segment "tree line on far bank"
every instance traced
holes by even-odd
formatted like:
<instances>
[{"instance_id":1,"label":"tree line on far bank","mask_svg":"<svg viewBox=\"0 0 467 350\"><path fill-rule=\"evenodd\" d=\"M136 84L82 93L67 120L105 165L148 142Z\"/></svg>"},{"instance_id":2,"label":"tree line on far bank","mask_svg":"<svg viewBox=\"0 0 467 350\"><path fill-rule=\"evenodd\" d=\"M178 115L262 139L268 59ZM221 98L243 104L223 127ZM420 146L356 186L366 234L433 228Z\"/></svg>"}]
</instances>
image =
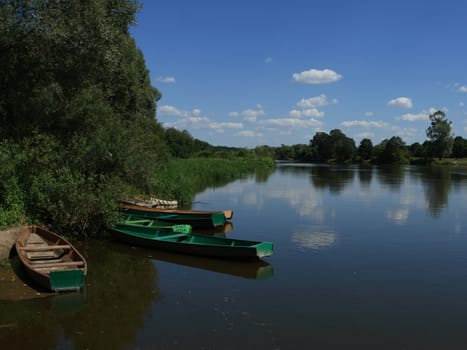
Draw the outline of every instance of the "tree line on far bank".
<instances>
[{"instance_id":1,"label":"tree line on far bank","mask_svg":"<svg viewBox=\"0 0 467 350\"><path fill-rule=\"evenodd\" d=\"M415 159L420 162L428 163L435 158L440 159L447 157L462 158L467 156L467 140L459 136L454 138L451 133L451 122L447 120L444 112L438 111L429 116L430 124L426 131L428 139L421 144L417 142L408 146L399 136L394 136L375 145L367 138L362 139L357 147L353 139L348 137L339 129L331 130L329 134L325 132L317 132L308 144L298 144L290 146L284 145L271 149L278 160L289 160L309 162L334 162L338 163L355 162L365 162L383 164L403 164Z\"/></svg>"}]
</instances>

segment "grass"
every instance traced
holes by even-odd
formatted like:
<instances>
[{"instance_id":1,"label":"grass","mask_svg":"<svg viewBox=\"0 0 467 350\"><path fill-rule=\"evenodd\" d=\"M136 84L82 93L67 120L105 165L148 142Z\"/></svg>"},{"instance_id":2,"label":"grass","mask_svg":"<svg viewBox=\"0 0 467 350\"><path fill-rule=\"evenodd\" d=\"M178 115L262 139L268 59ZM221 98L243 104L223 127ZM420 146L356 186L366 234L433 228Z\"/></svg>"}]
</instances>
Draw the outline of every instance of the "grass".
<instances>
[{"instance_id":1,"label":"grass","mask_svg":"<svg viewBox=\"0 0 467 350\"><path fill-rule=\"evenodd\" d=\"M211 158L195 158L193 159L181 159L173 160L166 164L158 168L154 178L154 190L158 198L177 200L181 206L186 206L190 204L196 194L208 188L220 187L230 182L256 172L265 173L272 171L275 165L274 160L267 158L235 158L231 159Z\"/></svg>"}]
</instances>

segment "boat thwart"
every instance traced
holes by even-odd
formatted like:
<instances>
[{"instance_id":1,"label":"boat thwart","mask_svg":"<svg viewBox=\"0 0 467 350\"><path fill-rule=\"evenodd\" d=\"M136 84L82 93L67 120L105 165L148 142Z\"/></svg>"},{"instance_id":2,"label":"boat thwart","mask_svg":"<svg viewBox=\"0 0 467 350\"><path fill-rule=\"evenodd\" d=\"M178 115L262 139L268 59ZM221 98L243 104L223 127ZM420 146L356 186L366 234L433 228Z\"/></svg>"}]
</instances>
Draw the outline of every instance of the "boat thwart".
<instances>
[{"instance_id":1,"label":"boat thwart","mask_svg":"<svg viewBox=\"0 0 467 350\"><path fill-rule=\"evenodd\" d=\"M152 227L145 225L132 224L124 221L117 223L112 230L113 237L131 244L168 251L202 256L231 259L256 259L272 255L274 245L270 242L265 242L235 239L217 237L194 234L176 232L168 228Z\"/></svg>"},{"instance_id":2,"label":"boat thwart","mask_svg":"<svg viewBox=\"0 0 467 350\"><path fill-rule=\"evenodd\" d=\"M84 258L72 244L62 237L44 228L34 225L30 225L24 227L18 236L15 246L18 255L29 276L42 287L53 292L76 291L84 287L84 281L87 271L87 264Z\"/></svg>"}]
</instances>

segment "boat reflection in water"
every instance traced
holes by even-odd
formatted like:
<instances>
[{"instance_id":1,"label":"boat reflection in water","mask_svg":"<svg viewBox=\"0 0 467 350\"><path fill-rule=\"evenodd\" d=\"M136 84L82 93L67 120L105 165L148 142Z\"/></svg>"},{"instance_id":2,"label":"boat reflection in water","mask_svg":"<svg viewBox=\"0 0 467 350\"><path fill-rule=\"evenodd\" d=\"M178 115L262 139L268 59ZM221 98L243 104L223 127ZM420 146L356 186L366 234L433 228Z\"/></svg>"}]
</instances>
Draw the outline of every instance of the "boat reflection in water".
<instances>
[{"instance_id":1,"label":"boat reflection in water","mask_svg":"<svg viewBox=\"0 0 467 350\"><path fill-rule=\"evenodd\" d=\"M225 221L224 225L213 228L192 228L192 233L197 234L201 234L224 238L226 237L226 234L230 233L233 229L233 223L229 221Z\"/></svg>"},{"instance_id":2,"label":"boat reflection in water","mask_svg":"<svg viewBox=\"0 0 467 350\"><path fill-rule=\"evenodd\" d=\"M136 247L126 245L117 241L111 241L111 247L119 251L126 251L128 254L140 256L142 259L147 258L189 267L215 272L237 276L250 279L263 280L273 276L273 268L271 264L263 260L259 259L251 261L226 260L214 258L209 258L184 254L172 253L159 250L145 248L140 246Z\"/></svg>"}]
</instances>

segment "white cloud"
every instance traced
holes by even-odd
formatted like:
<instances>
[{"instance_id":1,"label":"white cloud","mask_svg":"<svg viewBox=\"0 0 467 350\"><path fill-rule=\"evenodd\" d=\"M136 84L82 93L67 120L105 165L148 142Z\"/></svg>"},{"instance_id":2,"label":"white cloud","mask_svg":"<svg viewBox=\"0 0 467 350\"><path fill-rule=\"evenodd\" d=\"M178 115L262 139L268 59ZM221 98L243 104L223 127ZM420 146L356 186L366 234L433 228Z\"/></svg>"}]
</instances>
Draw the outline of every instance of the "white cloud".
<instances>
[{"instance_id":1,"label":"white cloud","mask_svg":"<svg viewBox=\"0 0 467 350\"><path fill-rule=\"evenodd\" d=\"M239 116L240 114L237 112L231 112L227 115L229 115L229 117L233 117L234 118Z\"/></svg>"},{"instance_id":2,"label":"white cloud","mask_svg":"<svg viewBox=\"0 0 467 350\"><path fill-rule=\"evenodd\" d=\"M342 75L339 74L334 71L329 69L319 70L313 69L312 69L298 73L293 73L293 79L297 82L307 84L323 84L328 83L335 82L342 79Z\"/></svg>"},{"instance_id":3,"label":"white cloud","mask_svg":"<svg viewBox=\"0 0 467 350\"><path fill-rule=\"evenodd\" d=\"M243 119L250 122L254 122L256 121L258 116L261 116L265 114L263 110L261 109L256 110L250 109L248 109L243 111L242 110L241 115L245 118Z\"/></svg>"},{"instance_id":4,"label":"white cloud","mask_svg":"<svg viewBox=\"0 0 467 350\"><path fill-rule=\"evenodd\" d=\"M303 98L295 105L301 109L292 109L289 113L289 117L294 118L301 118L305 117L312 118L320 118L324 116L324 112L317 109L317 107L326 106L330 104L336 104L338 99L328 100L327 95L321 94L321 95L308 98Z\"/></svg>"},{"instance_id":5,"label":"white cloud","mask_svg":"<svg viewBox=\"0 0 467 350\"><path fill-rule=\"evenodd\" d=\"M253 131L247 130L243 130L245 131L241 131L236 134L236 135L244 137L253 137L260 136L258 135Z\"/></svg>"},{"instance_id":6,"label":"white cloud","mask_svg":"<svg viewBox=\"0 0 467 350\"><path fill-rule=\"evenodd\" d=\"M297 106L304 109L317 107L324 106L328 105L330 103L328 100L326 95L322 94L321 95L305 99L303 97L297 104ZM337 100L332 100L335 101Z\"/></svg>"},{"instance_id":7,"label":"white cloud","mask_svg":"<svg viewBox=\"0 0 467 350\"><path fill-rule=\"evenodd\" d=\"M413 106L412 100L410 98L404 97L399 97L394 99L393 99L388 102L388 106L392 107L407 108L412 108Z\"/></svg>"},{"instance_id":8,"label":"white cloud","mask_svg":"<svg viewBox=\"0 0 467 350\"><path fill-rule=\"evenodd\" d=\"M272 61L272 57L267 57L264 62L267 64L267 63L271 63Z\"/></svg>"},{"instance_id":9,"label":"white cloud","mask_svg":"<svg viewBox=\"0 0 467 350\"><path fill-rule=\"evenodd\" d=\"M169 77L171 76L167 77L159 77L155 80L162 83L175 83L176 81L177 80L173 77Z\"/></svg>"},{"instance_id":10,"label":"white cloud","mask_svg":"<svg viewBox=\"0 0 467 350\"><path fill-rule=\"evenodd\" d=\"M167 115L171 115L180 116L182 115L182 111L179 110L175 107L167 105L164 105L157 108L157 112L158 114Z\"/></svg>"},{"instance_id":11,"label":"white cloud","mask_svg":"<svg viewBox=\"0 0 467 350\"><path fill-rule=\"evenodd\" d=\"M184 117L182 118L198 117L202 114L200 109L194 109L191 111L181 110L176 108L176 107L168 105L162 105L164 106L157 107L157 114L159 115L172 116Z\"/></svg>"},{"instance_id":12,"label":"white cloud","mask_svg":"<svg viewBox=\"0 0 467 350\"><path fill-rule=\"evenodd\" d=\"M301 110L297 110L295 109L290 111L289 113L289 117L293 118L312 117L310 118L318 117L322 117L324 116L324 112L322 112L315 108L311 108L309 109Z\"/></svg>"},{"instance_id":13,"label":"white cloud","mask_svg":"<svg viewBox=\"0 0 467 350\"><path fill-rule=\"evenodd\" d=\"M423 112L416 114L408 113L396 118L396 119L400 120L411 121L428 120L429 119L429 115L427 113Z\"/></svg>"},{"instance_id":14,"label":"white cloud","mask_svg":"<svg viewBox=\"0 0 467 350\"><path fill-rule=\"evenodd\" d=\"M384 128L389 127L389 124L385 122L381 121L374 121L358 120L354 120L352 121L345 121L340 124L344 127L353 127L374 128Z\"/></svg>"},{"instance_id":15,"label":"white cloud","mask_svg":"<svg viewBox=\"0 0 467 350\"><path fill-rule=\"evenodd\" d=\"M365 116L368 117L373 117L374 115L374 113L372 112L365 112Z\"/></svg>"},{"instance_id":16,"label":"white cloud","mask_svg":"<svg viewBox=\"0 0 467 350\"><path fill-rule=\"evenodd\" d=\"M309 119L287 118L278 118L276 119L269 119L260 121L261 126L262 125L280 127L285 127L306 128L319 128L322 124L321 122L315 119Z\"/></svg>"},{"instance_id":17,"label":"white cloud","mask_svg":"<svg viewBox=\"0 0 467 350\"><path fill-rule=\"evenodd\" d=\"M459 92L463 93L467 93L467 86L463 85L459 87L458 90Z\"/></svg>"},{"instance_id":18,"label":"white cloud","mask_svg":"<svg viewBox=\"0 0 467 350\"><path fill-rule=\"evenodd\" d=\"M211 122L208 124L208 128L215 129L239 129L243 128L243 124L242 123L224 122Z\"/></svg>"}]
</instances>

